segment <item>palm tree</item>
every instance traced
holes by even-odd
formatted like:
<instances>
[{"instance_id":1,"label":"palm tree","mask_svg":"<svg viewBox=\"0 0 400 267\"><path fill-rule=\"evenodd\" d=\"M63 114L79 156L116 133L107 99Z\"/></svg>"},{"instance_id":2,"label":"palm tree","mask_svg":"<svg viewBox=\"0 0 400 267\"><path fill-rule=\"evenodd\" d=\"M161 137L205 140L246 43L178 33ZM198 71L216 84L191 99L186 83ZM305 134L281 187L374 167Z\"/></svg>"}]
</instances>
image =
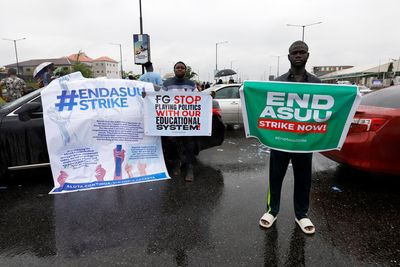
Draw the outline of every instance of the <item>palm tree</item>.
<instances>
[{"instance_id":1,"label":"palm tree","mask_svg":"<svg viewBox=\"0 0 400 267\"><path fill-rule=\"evenodd\" d=\"M193 69L189 66L187 66L185 76L185 78L191 79L195 76L197 76L199 75L191 70Z\"/></svg>"},{"instance_id":2,"label":"palm tree","mask_svg":"<svg viewBox=\"0 0 400 267\"><path fill-rule=\"evenodd\" d=\"M72 66L73 72L79 71L80 73L81 71L82 76L86 78L91 78L92 76L92 71L90 68L90 67L79 61L79 57L83 54L85 53L80 50L79 50L76 61Z\"/></svg>"}]
</instances>

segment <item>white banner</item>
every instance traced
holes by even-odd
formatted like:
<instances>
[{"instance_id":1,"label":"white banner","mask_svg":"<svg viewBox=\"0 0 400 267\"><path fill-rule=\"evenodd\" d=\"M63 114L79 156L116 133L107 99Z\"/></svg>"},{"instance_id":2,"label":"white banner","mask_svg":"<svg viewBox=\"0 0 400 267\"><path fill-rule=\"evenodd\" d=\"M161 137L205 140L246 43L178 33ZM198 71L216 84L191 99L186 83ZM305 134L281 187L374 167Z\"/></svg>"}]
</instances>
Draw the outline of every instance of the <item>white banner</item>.
<instances>
[{"instance_id":1,"label":"white banner","mask_svg":"<svg viewBox=\"0 0 400 267\"><path fill-rule=\"evenodd\" d=\"M106 187L165 179L169 178L164 162L160 137L144 136L143 107L143 99L140 94L144 91L153 91L153 84L136 81L116 79L84 79L80 74L75 73L55 80L41 92L43 113L48 151L55 187L50 193L60 193Z\"/></svg>"},{"instance_id":2,"label":"white banner","mask_svg":"<svg viewBox=\"0 0 400 267\"><path fill-rule=\"evenodd\" d=\"M146 92L144 112L145 124L145 134L152 136L211 136L212 124L212 98L209 94L196 92L177 92L179 91L169 92L162 91L154 92Z\"/></svg>"}]
</instances>

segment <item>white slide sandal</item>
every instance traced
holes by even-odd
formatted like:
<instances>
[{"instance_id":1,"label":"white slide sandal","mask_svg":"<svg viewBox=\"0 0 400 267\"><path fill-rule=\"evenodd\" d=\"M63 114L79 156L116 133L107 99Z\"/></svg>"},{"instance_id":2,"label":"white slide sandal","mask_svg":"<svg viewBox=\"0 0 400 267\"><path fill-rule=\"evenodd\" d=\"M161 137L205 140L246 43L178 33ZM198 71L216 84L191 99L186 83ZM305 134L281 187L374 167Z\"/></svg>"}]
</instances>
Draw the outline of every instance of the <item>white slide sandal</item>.
<instances>
[{"instance_id":1,"label":"white slide sandal","mask_svg":"<svg viewBox=\"0 0 400 267\"><path fill-rule=\"evenodd\" d=\"M314 234L315 232L315 227L312 223L310 219L306 218L303 218L299 220L296 218L295 220L296 222L304 233L307 234ZM306 229L310 227L312 227L312 229Z\"/></svg>"},{"instance_id":2,"label":"white slide sandal","mask_svg":"<svg viewBox=\"0 0 400 267\"><path fill-rule=\"evenodd\" d=\"M269 213L265 213L261 218L259 222L259 225L265 228L270 228L274 223L277 218L277 216L275 217Z\"/></svg>"}]
</instances>

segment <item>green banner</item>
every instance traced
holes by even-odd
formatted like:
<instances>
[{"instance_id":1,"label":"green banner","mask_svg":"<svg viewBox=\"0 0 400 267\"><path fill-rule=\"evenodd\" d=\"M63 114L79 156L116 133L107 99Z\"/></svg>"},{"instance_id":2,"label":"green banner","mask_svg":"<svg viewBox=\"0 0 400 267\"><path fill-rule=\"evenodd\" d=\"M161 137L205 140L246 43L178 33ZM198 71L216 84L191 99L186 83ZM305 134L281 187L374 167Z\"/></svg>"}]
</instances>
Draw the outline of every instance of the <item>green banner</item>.
<instances>
[{"instance_id":1,"label":"green banner","mask_svg":"<svg viewBox=\"0 0 400 267\"><path fill-rule=\"evenodd\" d=\"M346 137L349 128L361 98L356 86L304 83L245 81L240 91L244 124L247 137L257 137L264 145L277 150L295 152L313 152L340 149Z\"/></svg>"}]
</instances>

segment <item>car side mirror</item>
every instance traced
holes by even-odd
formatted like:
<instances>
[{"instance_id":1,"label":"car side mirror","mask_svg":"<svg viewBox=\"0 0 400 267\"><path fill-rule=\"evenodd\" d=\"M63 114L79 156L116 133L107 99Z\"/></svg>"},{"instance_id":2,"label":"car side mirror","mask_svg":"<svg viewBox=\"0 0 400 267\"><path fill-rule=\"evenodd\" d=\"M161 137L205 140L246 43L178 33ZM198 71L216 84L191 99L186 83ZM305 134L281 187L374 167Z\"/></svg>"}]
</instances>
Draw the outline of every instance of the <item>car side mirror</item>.
<instances>
[{"instance_id":1,"label":"car side mirror","mask_svg":"<svg viewBox=\"0 0 400 267\"><path fill-rule=\"evenodd\" d=\"M23 105L19 109L15 111L15 114L18 114L19 120L23 121L27 121L31 119L32 112L33 113L42 111L42 107L41 103L35 102L31 102Z\"/></svg>"}]
</instances>

